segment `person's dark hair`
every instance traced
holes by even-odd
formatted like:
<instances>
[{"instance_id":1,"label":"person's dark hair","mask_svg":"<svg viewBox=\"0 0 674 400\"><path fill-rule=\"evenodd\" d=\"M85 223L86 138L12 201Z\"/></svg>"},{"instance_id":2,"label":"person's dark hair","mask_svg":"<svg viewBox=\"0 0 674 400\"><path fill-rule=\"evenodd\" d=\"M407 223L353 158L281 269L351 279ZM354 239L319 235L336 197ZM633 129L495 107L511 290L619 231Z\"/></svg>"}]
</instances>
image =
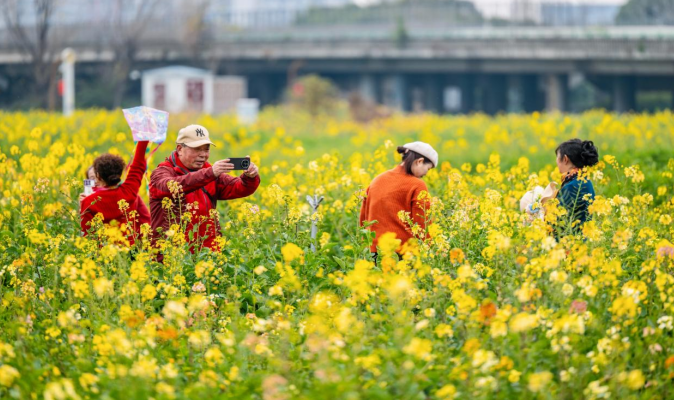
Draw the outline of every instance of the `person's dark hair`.
<instances>
[{"instance_id":1,"label":"person's dark hair","mask_svg":"<svg viewBox=\"0 0 674 400\"><path fill-rule=\"evenodd\" d=\"M555 154L559 157L567 156L573 165L578 168L591 167L598 163L599 159L599 154L596 147L592 141L583 141L579 139L571 139L560 144L555 151Z\"/></svg>"},{"instance_id":2,"label":"person's dark hair","mask_svg":"<svg viewBox=\"0 0 674 400\"><path fill-rule=\"evenodd\" d=\"M402 146L397 146L397 152L402 155L403 168L404 168L407 174L413 175L412 166L415 161L420 158L424 158L424 163L432 164L432 162L420 154L406 148Z\"/></svg>"},{"instance_id":3,"label":"person's dark hair","mask_svg":"<svg viewBox=\"0 0 674 400\"><path fill-rule=\"evenodd\" d=\"M123 159L117 155L107 154L103 154L95 159L93 164L94 170L100 179L108 186L116 185L121 181L121 177L125 167L125 163Z\"/></svg>"}]
</instances>

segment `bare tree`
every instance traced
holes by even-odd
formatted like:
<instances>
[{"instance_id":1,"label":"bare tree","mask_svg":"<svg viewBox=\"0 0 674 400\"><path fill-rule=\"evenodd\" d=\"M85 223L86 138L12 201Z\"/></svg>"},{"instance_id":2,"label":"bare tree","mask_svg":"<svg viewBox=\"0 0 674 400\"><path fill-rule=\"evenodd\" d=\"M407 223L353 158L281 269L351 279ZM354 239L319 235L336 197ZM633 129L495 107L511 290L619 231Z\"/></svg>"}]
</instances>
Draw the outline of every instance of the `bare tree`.
<instances>
[{"instance_id":1,"label":"bare tree","mask_svg":"<svg viewBox=\"0 0 674 400\"><path fill-rule=\"evenodd\" d=\"M620 24L631 25L674 25L674 3L670 0L631 0L622 6L615 20Z\"/></svg>"},{"instance_id":2,"label":"bare tree","mask_svg":"<svg viewBox=\"0 0 674 400\"><path fill-rule=\"evenodd\" d=\"M210 41L211 37L208 30L207 15L212 2L211 0L180 0L176 6L176 10L181 17L182 23L180 35L180 43L186 52L194 58L200 57L202 51L211 45Z\"/></svg>"},{"instance_id":3,"label":"bare tree","mask_svg":"<svg viewBox=\"0 0 674 400\"><path fill-rule=\"evenodd\" d=\"M113 107L120 107L127 88L129 74L134 66L138 52L144 36L151 22L156 22L159 0L114 0L111 18L109 20L109 38L114 57L110 72L111 82L114 86L113 93Z\"/></svg>"},{"instance_id":4,"label":"bare tree","mask_svg":"<svg viewBox=\"0 0 674 400\"><path fill-rule=\"evenodd\" d=\"M215 40L219 28L217 21L209 20L212 5L216 4L219 0L182 0L181 10L180 13L188 17L188 21L182 34L180 41L185 53L189 55L192 60L199 60L203 67L215 73L220 69L221 61L213 51Z\"/></svg>"},{"instance_id":5,"label":"bare tree","mask_svg":"<svg viewBox=\"0 0 674 400\"><path fill-rule=\"evenodd\" d=\"M57 6L57 0L0 0L0 6L6 27L17 46L30 60L32 72L35 83L35 91L41 107L47 106L51 109L55 108L56 98L56 84L57 66L55 62L57 53L53 47L53 39L50 34L54 12Z\"/></svg>"}]
</instances>

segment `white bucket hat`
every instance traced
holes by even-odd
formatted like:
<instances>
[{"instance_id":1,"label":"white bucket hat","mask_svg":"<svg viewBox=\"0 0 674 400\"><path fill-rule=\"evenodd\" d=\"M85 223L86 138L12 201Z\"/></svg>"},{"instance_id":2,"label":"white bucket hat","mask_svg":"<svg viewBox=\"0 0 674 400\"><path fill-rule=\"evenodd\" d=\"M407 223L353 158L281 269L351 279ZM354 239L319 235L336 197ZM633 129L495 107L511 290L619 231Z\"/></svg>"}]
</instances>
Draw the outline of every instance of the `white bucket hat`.
<instances>
[{"instance_id":1,"label":"white bucket hat","mask_svg":"<svg viewBox=\"0 0 674 400\"><path fill-rule=\"evenodd\" d=\"M438 163L438 154L436 150L430 145L426 143L419 141L408 143L402 146L409 150L411 150L421 155L429 161L432 162L434 167L437 167Z\"/></svg>"}]
</instances>

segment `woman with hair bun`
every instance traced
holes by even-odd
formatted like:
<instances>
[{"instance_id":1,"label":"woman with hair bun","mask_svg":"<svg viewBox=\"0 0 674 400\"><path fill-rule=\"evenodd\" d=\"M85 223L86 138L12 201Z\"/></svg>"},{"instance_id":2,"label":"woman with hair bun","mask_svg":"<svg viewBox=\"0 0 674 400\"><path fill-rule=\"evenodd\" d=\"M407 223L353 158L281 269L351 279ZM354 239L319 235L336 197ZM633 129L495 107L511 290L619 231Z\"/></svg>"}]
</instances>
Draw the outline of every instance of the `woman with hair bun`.
<instances>
[{"instance_id":1,"label":"woman with hair bun","mask_svg":"<svg viewBox=\"0 0 674 400\"><path fill-rule=\"evenodd\" d=\"M557 225L561 230L558 234L578 232L583 224L591 218L587 209L596 196L592 182L582 173L585 168L595 166L599 160L598 150L592 141L583 141L579 139L571 139L559 145L555 151L557 164L559 171L562 175L562 183L557 196L561 205L566 209L567 214L564 218L567 224Z\"/></svg>"},{"instance_id":2,"label":"woman with hair bun","mask_svg":"<svg viewBox=\"0 0 674 400\"><path fill-rule=\"evenodd\" d=\"M425 232L426 226L425 209L418 199L421 192L427 191L427 187L422 179L430 170L438 165L438 153L429 144L421 142L413 142L398 147L397 152L402 155L402 161L398 166L375 177L367 189L366 197L363 203L360 215L360 221L361 227L365 221L377 221L367 228L375 233L375 238L371 246L371 250L376 260L378 239L385 233L394 232L402 244L415 237L409 226L398 218L399 211L407 212L414 222Z\"/></svg>"},{"instance_id":3,"label":"woman with hair bun","mask_svg":"<svg viewBox=\"0 0 674 400\"><path fill-rule=\"evenodd\" d=\"M150 214L146 205L138 194L143 176L147 168L145 157L148 141L142 141L137 144L134 158L131 164L125 182L120 182L126 164L122 158L116 155L108 154L101 155L94 160L93 168L96 184L94 193L84 198L80 203L81 226L82 232L86 235L90 228L90 222L99 213L103 215L103 223L108 224L116 221L120 226L125 225L131 220L133 229L126 234L130 244L133 245L143 223L150 223ZM120 210L119 203L123 199L128 205L128 209Z\"/></svg>"}]
</instances>

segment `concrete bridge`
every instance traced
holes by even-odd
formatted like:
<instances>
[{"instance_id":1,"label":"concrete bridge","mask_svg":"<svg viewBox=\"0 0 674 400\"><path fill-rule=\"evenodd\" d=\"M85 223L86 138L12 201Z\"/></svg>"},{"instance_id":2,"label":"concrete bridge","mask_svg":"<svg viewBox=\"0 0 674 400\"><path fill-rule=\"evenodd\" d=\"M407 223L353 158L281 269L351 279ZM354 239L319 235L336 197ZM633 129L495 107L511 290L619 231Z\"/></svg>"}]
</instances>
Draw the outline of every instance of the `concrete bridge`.
<instances>
[{"instance_id":1,"label":"concrete bridge","mask_svg":"<svg viewBox=\"0 0 674 400\"><path fill-rule=\"evenodd\" d=\"M613 110L627 111L635 107L636 93L640 91L667 91L674 94L674 27L530 27L471 27L453 28L416 25L408 26L404 36L395 35L391 26L369 26L295 27L257 31L211 33L198 50L181 44L177 37L165 29L150 30L141 44L138 60L142 68L171 64L206 65L222 74L246 75L249 82L249 94L267 104L280 100L288 81L297 74L316 73L330 78L344 91L357 91L367 98L399 109L462 112L483 111L489 113L507 111L568 110L569 88L585 79L610 95ZM68 45L76 49L81 67L90 68L112 61L112 52L94 35L81 35L71 39ZM21 65L27 61L19 51L0 41L0 66Z\"/></svg>"}]
</instances>

